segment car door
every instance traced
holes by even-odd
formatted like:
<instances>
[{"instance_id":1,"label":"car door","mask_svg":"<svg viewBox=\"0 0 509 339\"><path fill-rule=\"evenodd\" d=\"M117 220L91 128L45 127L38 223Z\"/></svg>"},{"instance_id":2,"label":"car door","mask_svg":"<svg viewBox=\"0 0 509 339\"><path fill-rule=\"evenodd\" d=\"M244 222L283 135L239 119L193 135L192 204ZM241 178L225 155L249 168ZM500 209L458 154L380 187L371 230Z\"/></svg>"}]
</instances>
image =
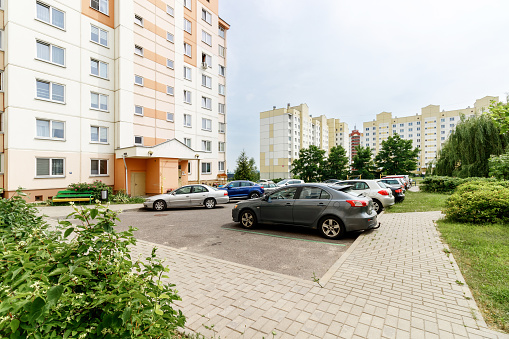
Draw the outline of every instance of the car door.
<instances>
[{"instance_id":1,"label":"car door","mask_svg":"<svg viewBox=\"0 0 509 339\"><path fill-rule=\"evenodd\" d=\"M294 224L306 226L313 226L322 213L327 207L331 198L330 194L318 187L305 186L302 189L298 197L295 201L293 209L293 216Z\"/></svg>"},{"instance_id":2,"label":"car door","mask_svg":"<svg viewBox=\"0 0 509 339\"><path fill-rule=\"evenodd\" d=\"M191 194L192 186L185 186L176 190L170 195L169 200L169 207L186 207L191 205Z\"/></svg>"},{"instance_id":3,"label":"car door","mask_svg":"<svg viewBox=\"0 0 509 339\"><path fill-rule=\"evenodd\" d=\"M251 188L253 185L253 183L246 181L242 182L241 183L240 192L241 196L245 196L247 197L249 195Z\"/></svg>"},{"instance_id":4,"label":"car door","mask_svg":"<svg viewBox=\"0 0 509 339\"><path fill-rule=\"evenodd\" d=\"M209 192L208 189L203 186L199 185L193 185L192 187L192 191L190 195L191 206L192 205L202 205L204 201L208 196Z\"/></svg>"},{"instance_id":5,"label":"car door","mask_svg":"<svg viewBox=\"0 0 509 339\"><path fill-rule=\"evenodd\" d=\"M295 200L295 195L299 187L287 187L271 194L265 199L261 201L260 208L260 212L261 222L271 222L278 223L293 224L293 208Z\"/></svg>"},{"instance_id":6,"label":"car door","mask_svg":"<svg viewBox=\"0 0 509 339\"><path fill-rule=\"evenodd\" d=\"M231 197L237 197L241 195L241 191L240 182L236 181L238 182L231 182L229 186L227 186L228 191L228 195Z\"/></svg>"}]
</instances>

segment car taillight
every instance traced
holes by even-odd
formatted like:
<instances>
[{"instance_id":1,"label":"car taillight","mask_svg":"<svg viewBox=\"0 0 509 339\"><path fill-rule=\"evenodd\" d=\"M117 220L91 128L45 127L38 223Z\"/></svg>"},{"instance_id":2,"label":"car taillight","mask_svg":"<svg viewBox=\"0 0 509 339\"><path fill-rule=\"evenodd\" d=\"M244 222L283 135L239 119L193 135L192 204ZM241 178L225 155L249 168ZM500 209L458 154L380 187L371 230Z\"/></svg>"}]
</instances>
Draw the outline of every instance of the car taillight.
<instances>
[{"instance_id":1,"label":"car taillight","mask_svg":"<svg viewBox=\"0 0 509 339\"><path fill-rule=\"evenodd\" d=\"M397 189L396 188L395 193L400 193L403 191L401 189Z\"/></svg>"},{"instance_id":2,"label":"car taillight","mask_svg":"<svg viewBox=\"0 0 509 339\"><path fill-rule=\"evenodd\" d=\"M377 192L379 193L377 194L384 195L389 195L389 193L385 190L381 190Z\"/></svg>"},{"instance_id":3,"label":"car taillight","mask_svg":"<svg viewBox=\"0 0 509 339\"><path fill-rule=\"evenodd\" d=\"M228 196L228 192L226 190L224 193L224 196Z\"/></svg>"},{"instance_id":4,"label":"car taillight","mask_svg":"<svg viewBox=\"0 0 509 339\"><path fill-rule=\"evenodd\" d=\"M353 207L366 207L368 204L368 202L364 200L346 200L346 202L350 204Z\"/></svg>"}]
</instances>

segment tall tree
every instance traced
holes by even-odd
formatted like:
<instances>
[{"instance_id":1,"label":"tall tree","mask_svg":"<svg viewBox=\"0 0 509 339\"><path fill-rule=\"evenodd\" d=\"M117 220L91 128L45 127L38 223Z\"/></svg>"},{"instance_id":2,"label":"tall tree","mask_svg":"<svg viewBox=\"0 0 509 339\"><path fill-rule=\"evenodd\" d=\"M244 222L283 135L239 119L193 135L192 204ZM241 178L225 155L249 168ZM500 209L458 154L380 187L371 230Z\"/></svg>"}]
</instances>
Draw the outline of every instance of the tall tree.
<instances>
[{"instance_id":1,"label":"tall tree","mask_svg":"<svg viewBox=\"0 0 509 339\"><path fill-rule=\"evenodd\" d=\"M237 160L237 166L234 172L234 180L243 180L258 181L259 174L256 167L254 158L248 158L244 149L239 156Z\"/></svg>"},{"instance_id":2,"label":"tall tree","mask_svg":"<svg viewBox=\"0 0 509 339\"><path fill-rule=\"evenodd\" d=\"M324 168L323 179L346 179L348 172L348 167L349 160L346 154L346 150L340 145L338 145L330 149L329 155Z\"/></svg>"},{"instance_id":3,"label":"tall tree","mask_svg":"<svg viewBox=\"0 0 509 339\"><path fill-rule=\"evenodd\" d=\"M375 169L372 157L372 151L370 147L357 146L355 149L357 150L357 154L352 158L352 169L353 167L352 174L355 175L359 175L365 179L370 179L374 178L374 173Z\"/></svg>"},{"instance_id":4,"label":"tall tree","mask_svg":"<svg viewBox=\"0 0 509 339\"><path fill-rule=\"evenodd\" d=\"M450 136L440 151L433 174L442 175L464 177L487 177L489 174L488 160L492 154L496 156L503 154L509 143L509 133L501 133L500 129L491 118L489 114L484 114L467 119L463 115L460 122Z\"/></svg>"},{"instance_id":5,"label":"tall tree","mask_svg":"<svg viewBox=\"0 0 509 339\"><path fill-rule=\"evenodd\" d=\"M509 95L506 103L500 102L492 102L489 108L489 113L494 122L495 122L496 126L500 128L501 133L509 133Z\"/></svg>"},{"instance_id":6,"label":"tall tree","mask_svg":"<svg viewBox=\"0 0 509 339\"><path fill-rule=\"evenodd\" d=\"M418 147L412 150L412 140L408 140L402 139L397 133L393 136L389 136L387 140L382 141L381 148L375 158L376 167L381 168L382 172L389 175L394 174L407 174L417 168L417 158L419 151Z\"/></svg>"},{"instance_id":7,"label":"tall tree","mask_svg":"<svg viewBox=\"0 0 509 339\"><path fill-rule=\"evenodd\" d=\"M295 175L299 176L299 178L307 182L321 181L323 176L325 165L324 157L325 151L318 148L317 146L312 145L308 148L304 148L300 149L299 154L299 158L294 160L292 163L292 167L291 172Z\"/></svg>"}]
</instances>

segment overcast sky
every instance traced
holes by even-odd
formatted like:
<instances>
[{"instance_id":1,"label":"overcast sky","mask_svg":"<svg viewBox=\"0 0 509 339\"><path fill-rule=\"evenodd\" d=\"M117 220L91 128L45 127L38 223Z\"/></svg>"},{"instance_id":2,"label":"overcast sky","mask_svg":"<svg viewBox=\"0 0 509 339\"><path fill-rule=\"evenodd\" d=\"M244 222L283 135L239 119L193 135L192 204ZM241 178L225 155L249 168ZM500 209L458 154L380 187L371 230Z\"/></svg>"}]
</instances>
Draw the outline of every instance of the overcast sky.
<instances>
[{"instance_id":1,"label":"overcast sky","mask_svg":"<svg viewBox=\"0 0 509 339\"><path fill-rule=\"evenodd\" d=\"M465 108L486 95L495 95L503 99L509 91L509 0L256 0L219 0L220 17L231 25L228 35L227 66L228 170L234 171L239 153L244 149L249 157L254 157L259 169L259 113L277 107L307 103L313 116L324 114L329 118L338 118L348 123L351 131L355 125L361 130L363 122L373 120L378 112L387 111L398 117L420 113L421 108L430 104L435 104L446 110Z\"/></svg>"}]
</instances>

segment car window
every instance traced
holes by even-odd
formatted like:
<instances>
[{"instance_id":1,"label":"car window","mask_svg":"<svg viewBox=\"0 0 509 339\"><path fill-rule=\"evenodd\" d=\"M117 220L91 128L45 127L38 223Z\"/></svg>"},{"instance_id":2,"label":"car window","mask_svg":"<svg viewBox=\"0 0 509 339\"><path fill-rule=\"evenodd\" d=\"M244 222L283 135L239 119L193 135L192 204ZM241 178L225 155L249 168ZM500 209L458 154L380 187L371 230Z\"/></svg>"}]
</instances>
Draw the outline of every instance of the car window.
<instances>
[{"instance_id":1,"label":"car window","mask_svg":"<svg viewBox=\"0 0 509 339\"><path fill-rule=\"evenodd\" d=\"M273 188L278 186L277 185L272 183L268 185L269 188Z\"/></svg>"},{"instance_id":2,"label":"car window","mask_svg":"<svg viewBox=\"0 0 509 339\"><path fill-rule=\"evenodd\" d=\"M299 198L300 199L330 199L330 195L325 191L320 188L316 187L304 187L301 192Z\"/></svg>"},{"instance_id":3,"label":"car window","mask_svg":"<svg viewBox=\"0 0 509 339\"><path fill-rule=\"evenodd\" d=\"M382 188L387 188L387 187L384 182L380 182L382 181L376 183Z\"/></svg>"},{"instance_id":4,"label":"car window","mask_svg":"<svg viewBox=\"0 0 509 339\"><path fill-rule=\"evenodd\" d=\"M240 187L240 184L242 183L238 182L232 182L231 185L231 187Z\"/></svg>"},{"instance_id":5,"label":"car window","mask_svg":"<svg viewBox=\"0 0 509 339\"><path fill-rule=\"evenodd\" d=\"M193 193L197 193L208 192L208 191L205 187L197 185L195 186L193 186Z\"/></svg>"},{"instance_id":6,"label":"car window","mask_svg":"<svg viewBox=\"0 0 509 339\"><path fill-rule=\"evenodd\" d=\"M253 186L251 182L241 182L241 185L242 187Z\"/></svg>"},{"instance_id":7,"label":"car window","mask_svg":"<svg viewBox=\"0 0 509 339\"><path fill-rule=\"evenodd\" d=\"M283 189L276 192L270 195L271 200L272 199L276 199L280 200L282 199L286 200L290 199L294 199L295 194L297 190L297 187L291 187L289 188Z\"/></svg>"},{"instance_id":8,"label":"car window","mask_svg":"<svg viewBox=\"0 0 509 339\"><path fill-rule=\"evenodd\" d=\"M176 190L175 193L176 195L185 194L189 194L191 192L192 186L185 186L187 187L182 187Z\"/></svg>"}]
</instances>

